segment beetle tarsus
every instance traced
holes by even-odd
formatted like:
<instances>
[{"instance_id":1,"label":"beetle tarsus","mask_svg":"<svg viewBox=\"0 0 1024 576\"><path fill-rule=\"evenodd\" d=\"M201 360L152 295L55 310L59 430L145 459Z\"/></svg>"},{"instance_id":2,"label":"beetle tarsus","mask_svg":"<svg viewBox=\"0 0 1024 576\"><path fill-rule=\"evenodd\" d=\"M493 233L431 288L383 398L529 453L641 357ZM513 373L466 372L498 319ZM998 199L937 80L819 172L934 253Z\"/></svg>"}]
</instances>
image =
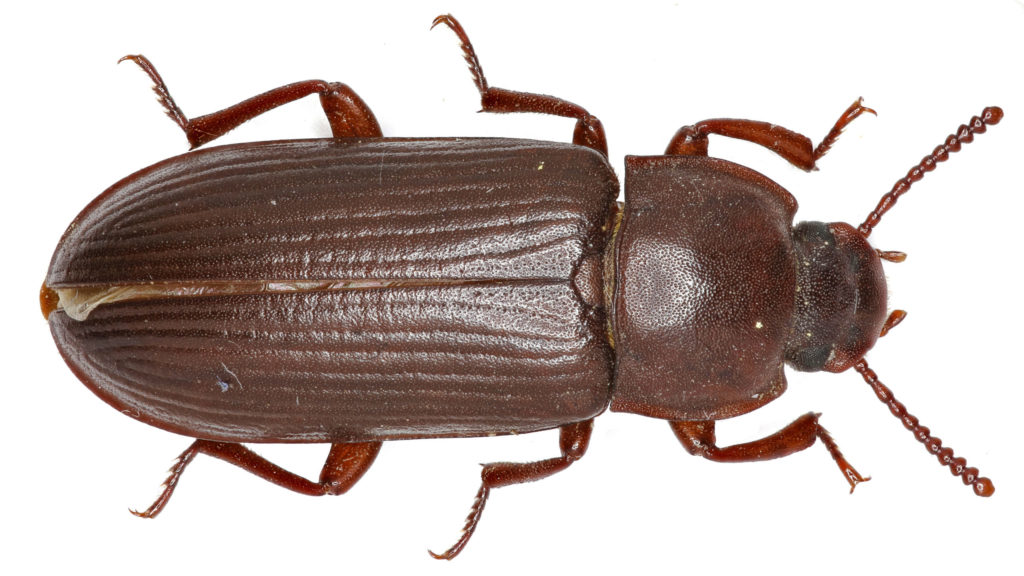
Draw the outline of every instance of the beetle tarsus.
<instances>
[{"instance_id":1,"label":"beetle tarsus","mask_svg":"<svg viewBox=\"0 0 1024 576\"><path fill-rule=\"evenodd\" d=\"M459 554L466 545L474 532L484 509L491 489L486 485L482 485L478 491L470 512L467 516L459 538L456 543L441 554L437 554L430 550L427 551L434 559L445 560L452 560Z\"/></svg>"},{"instance_id":2,"label":"beetle tarsus","mask_svg":"<svg viewBox=\"0 0 1024 576\"><path fill-rule=\"evenodd\" d=\"M170 469L168 470L169 474L162 485L162 492L152 504L145 510L140 512L134 509L128 509L132 514L141 518L154 518L163 510L177 486L180 477L184 470L200 451L197 445L198 441L179 455Z\"/></svg>"},{"instance_id":3,"label":"beetle tarsus","mask_svg":"<svg viewBox=\"0 0 1024 576\"><path fill-rule=\"evenodd\" d=\"M450 14L436 16L431 26L431 30L438 25L443 23L457 35L464 55L464 58L472 74L474 82L482 96L488 91L488 84L481 65L470 40L460 23Z\"/></svg>"},{"instance_id":4,"label":"beetle tarsus","mask_svg":"<svg viewBox=\"0 0 1024 576\"><path fill-rule=\"evenodd\" d=\"M861 483L870 481L872 477L864 477L847 461L829 432L817 422L821 413L817 413L814 418L815 426L815 433L818 438L826 448L840 469L850 486L850 494L854 493L856 487Z\"/></svg>"},{"instance_id":5,"label":"beetle tarsus","mask_svg":"<svg viewBox=\"0 0 1024 576\"><path fill-rule=\"evenodd\" d=\"M141 68L150 78L154 85L152 89L157 96L160 103L168 117L172 119L188 136L189 132L189 120L175 102L168 89L165 82L149 59L139 53L138 55L127 55L118 60L119 63L129 60L133 62Z\"/></svg>"},{"instance_id":6,"label":"beetle tarsus","mask_svg":"<svg viewBox=\"0 0 1024 576\"><path fill-rule=\"evenodd\" d=\"M877 112L873 109L863 105L863 98L857 98L846 110L836 122L829 132L815 148L813 154L814 163L827 153L848 124L864 113L868 113L877 116Z\"/></svg>"}]
</instances>

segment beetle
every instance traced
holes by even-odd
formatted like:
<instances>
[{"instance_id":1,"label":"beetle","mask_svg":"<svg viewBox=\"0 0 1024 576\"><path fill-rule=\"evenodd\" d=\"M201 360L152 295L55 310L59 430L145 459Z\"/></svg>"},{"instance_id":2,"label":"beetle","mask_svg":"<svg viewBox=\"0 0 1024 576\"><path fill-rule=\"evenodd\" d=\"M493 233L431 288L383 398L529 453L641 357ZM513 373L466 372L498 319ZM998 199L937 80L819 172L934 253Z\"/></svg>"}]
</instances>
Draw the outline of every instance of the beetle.
<instances>
[{"instance_id":1,"label":"beetle","mask_svg":"<svg viewBox=\"0 0 1024 576\"><path fill-rule=\"evenodd\" d=\"M485 112L551 114L576 120L572 144L501 138L385 138L370 108L348 85L314 80L285 85L210 115L187 118L150 61L141 55L125 56L149 75L162 106L196 149L271 108L317 93L334 138L250 143L195 150L144 169L111 186L84 209L61 237L40 293L40 303L59 351L73 372L102 399L134 419L196 439L177 459L158 499L138 516L153 518L163 509L187 466L199 453L216 457L293 491L310 495L345 494L371 466L386 440L515 434L559 428L560 455L536 462L487 464L460 539L436 558L453 559L471 539L492 489L541 479L566 469L585 454L595 417L607 409L666 420L687 452L721 462L760 461L786 456L822 442L852 489L866 479L847 461L815 413L805 414L774 434L740 445L718 446L714 423L758 409L785 392L784 364L801 371L856 371L922 444L979 496L992 496L995 487L910 415L863 359L868 350L906 315L898 309L888 314L883 261L900 262L905 254L874 249L866 240L883 216L915 182L1003 117L999 107L984 108L901 178L861 225L794 221L798 203L786 189L749 168L708 155L709 135L728 136L764 146L803 170L813 170L850 122L871 110L858 98L820 142L767 122L715 118L679 128L662 156L626 157L625 203L617 203L619 182L608 160L602 123L581 106L550 96L490 87L467 34L456 19L447 14L434 20L457 34ZM242 445L271 442L332 444L318 482L287 472Z\"/></svg>"}]
</instances>

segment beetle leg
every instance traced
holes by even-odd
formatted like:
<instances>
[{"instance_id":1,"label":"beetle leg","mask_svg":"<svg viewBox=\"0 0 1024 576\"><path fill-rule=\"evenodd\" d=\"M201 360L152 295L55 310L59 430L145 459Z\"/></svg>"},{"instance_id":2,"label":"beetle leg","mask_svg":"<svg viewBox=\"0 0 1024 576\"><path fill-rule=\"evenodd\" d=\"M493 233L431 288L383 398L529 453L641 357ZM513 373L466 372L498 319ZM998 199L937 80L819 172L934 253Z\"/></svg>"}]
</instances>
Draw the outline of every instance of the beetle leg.
<instances>
[{"instance_id":1,"label":"beetle leg","mask_svg":"<svg viewBox=\"0 0 1024 576\"><path fill-rule=\"evenodd\" d=\"M466 519L462 534L456 543L442 554L429 553L435 558L450 560L457 556L469 541L480 519L491 489L509 485L530 482L545 478L563 470L583 456L587 448L593 427L593 419L566 425L560 427L560 441L561 457L527 463L498 462L484 465L481 475L482 483L469 514Z\"/></svg>"},{"instance_id":2,"label":"beetle leg","mask_svg":"<svg viewBox=\"0 0 1024 576\"><path fill-rule=\"evenodd\" d=\"M815 147L808 137L771 123L739 119L713 119L680 128L668 145L666 154L708 156L708 135L713 134L750 141L771 150L792 164L806 171L816 170L816 163L831 147L846 126L863 113L877 114L874 110L862 105L862 99L858 98L854 103L850 105L819 144Z\"/></svg>"},{"instance_id":3,"label":"beetle leg","mask_svg":"<svg viewBox=\"0 0 1024 576\"><path fill-rule=\"evenodd\" d=\"M595 149L607 158L607 143L603 127L600 121L581 106L559 98L547 95L514 91L489 86L483 72L477 56L468 36L458 21L451 14L438 16L433 22L432 28L442 23L449 27L459 38L465 58L481 96L482 111L494 113L511 113L524 112L546 114L577 119L572 143Z\"/></svg>"},{"instance_id":4,"label":"beetle leg","mask_svg":"<svg viewBox=\"0 0 1024 576\"><path fill-rule=\"evenodd\" d=\"M192 149L196 148L221 136L245 122L277 107L315 93L320 95L321 104L330 124L334 137L381 137L382 133L378 122L366 103L350 88L342 83L331 83L320 80L309 80L286 85L253 97L220 111L195 118L188 119L174 101L165 83L151 62L142 55L127 55L119 61L132 60L155 82L153 89L169 117L177 123L185 133Z\"/></svg>"},{"instance_id":5,"label":"beetle leg","mask_svg":"<svg viewBox=\"0 0 1024 576\"><path fill-rule=\"evenodd\" d=\"M715 421L673 421L669 423L673 431L688 452L716 462L745 462L769 460L790 455L808 448L817 440L821 441L837 464L851 487L851 493L858 483L871 479L861 476L846 460L826 429L818 423L819 414L809 413L800 417L780 431L761 439L746 443L723 447L716 446Z\"/></svg>"},{"instance_id":6,"label":"beetle leg","mask_svg":"<svg viewBox=\"0 0 1024 576\"><path fill-rule=\"evenodd\" d=\"M314 482L286 470L267 460L240 444L197 439L193 444L180 455L171 469L162 493L149 508L141 512L130 510L136 516L152 518L159 514L166 504L176 487L183 471L198 453L203 453L224 460L275 484L299 493L314 496L343 494L360 479L374 461L381 447L381 442L353 443L333 443L321 472L319 482Z\"/></svg>"}]
</instances>

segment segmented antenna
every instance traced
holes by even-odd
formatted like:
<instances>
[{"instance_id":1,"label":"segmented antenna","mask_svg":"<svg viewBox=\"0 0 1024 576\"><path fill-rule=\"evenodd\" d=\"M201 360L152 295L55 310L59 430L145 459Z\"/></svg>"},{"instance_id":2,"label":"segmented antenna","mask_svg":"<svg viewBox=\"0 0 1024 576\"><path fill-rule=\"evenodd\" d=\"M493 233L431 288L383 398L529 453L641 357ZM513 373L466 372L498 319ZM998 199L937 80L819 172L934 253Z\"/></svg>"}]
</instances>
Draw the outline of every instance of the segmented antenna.
<instances>
[{"instance_id":1,"label":"segmented antenna","mask_svg":"<svg viewBox=\"0 0 1024 576\"><path fill-rule=\"evenodd\" d=\"M992 481L985 477L980 477L978 469L973 467L967 467L965 458L954 457L954 452L951 448L942 446L942 441L938 438L931 436L930 429L920 424L916 417L908 413L905 406L894 397L890 389L879 381L875 372L869 368L867 363L863 359L854 365L855 369L873 389L877 397L888 406L893 415L900 419L904 426L914 434L915 438L925 446L928 452L936 456L941 464L950 468L951 473L955 476L960 476L965 485L970 485L978 496L988 497L994 493L994 487Z\"/></svg>"},{"instance_id":2,"label":"segmented antenna","mask_svg":"<svg viewBox=\"0 0 1024 576\"><path fill-rule=\"evenodd\" d=\"M986 132L988 126L997 124L1003 118L1003 110L998 107L986 107L979 116L974 116L967 124L961 125L955 133L947 137L943 144L935 148L932 153L924 158L893 186L892 190L883 196L876 207L858 229L864 237L868 236L884 215L896 202L899 197L908 191L913 183L922 179L925 173L934 170L937 164L948 159L949 154L959 151L962 145L973 141L974 135Z\"/></svg>"}]
</instances>

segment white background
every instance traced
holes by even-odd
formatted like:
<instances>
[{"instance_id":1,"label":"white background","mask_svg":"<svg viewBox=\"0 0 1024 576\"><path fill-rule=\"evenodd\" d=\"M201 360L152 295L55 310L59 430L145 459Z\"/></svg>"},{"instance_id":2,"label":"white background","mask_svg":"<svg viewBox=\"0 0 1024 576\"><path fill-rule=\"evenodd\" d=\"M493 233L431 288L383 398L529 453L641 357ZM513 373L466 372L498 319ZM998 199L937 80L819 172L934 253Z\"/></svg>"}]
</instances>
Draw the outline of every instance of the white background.
<instances>
[{"instance_id":1,"label":"white background","mask_svg":"<svg viewBox=\"0 0 1024 576\"><path fill-rule=\"evenodd\" d=\"M0 482L0 571L7 573L203 574L520 573L687 573L885 574L898 567L929 575L989 569L1002 574L1019 566L1022 473L1018 425L1024 405L1020 357L1021 141L1024 131L1024 7L1019 1L927 2L664 2L613 7L536 2L307 3L296 1L222 9L213 2L13 3L2 18L3 109L4 382L0 403L4 461ZM162 517L146 522L126 512L149 505L171 461L190 441L122 417L86 390L62 364L35 302L53 248L66 225L93 196L132 171L186 149L185 137L159 110L145 76L131 64L114 65L122 54L143 52L157 65L185 113L199 116L286 82L316 77L347 82L369 102L389 136L497 135L569 140L573 122L564 119L483 115L453 34L428 28L433 16L450 11L462 19L492 85L558 95L585 105L605 122L613 165L620 174L624 154L659 154L679 125L728 115L776 122L818 140L857 95L880 114L857 120L811 175L752 145L715 140L710 151L761 170L791 190L802 205L798 219L859 222L897 178L985 105L1001 104L1007 118L917 185L871 236L878 247L909 252L907 263L887 266L892 307L909 309L909 318L869 354L870 365L923 422L997 484L995 497L980 500L925 453L855 374L790 375L790 392L761 410L718 426L723 444L768 435L806 411L818 411L851 462L872 479L852 496L822 446L769 463L725 465L688 457L663 422L613 413L599 417L588 455L568 471L538 483L495 490L474 540L454 563L435 562L425 549L444 550L455 538L478 485L478 462L545 458L558 453L554 432L511 438L388 443L363 481L344 497L316 499L292 494L211 458L197 457ZM218 142L330 135L314 97L253 121ZM273 460L315 479L327 449L323 446L266 446L259 449Z\"/></svg>"}]
</instances>

